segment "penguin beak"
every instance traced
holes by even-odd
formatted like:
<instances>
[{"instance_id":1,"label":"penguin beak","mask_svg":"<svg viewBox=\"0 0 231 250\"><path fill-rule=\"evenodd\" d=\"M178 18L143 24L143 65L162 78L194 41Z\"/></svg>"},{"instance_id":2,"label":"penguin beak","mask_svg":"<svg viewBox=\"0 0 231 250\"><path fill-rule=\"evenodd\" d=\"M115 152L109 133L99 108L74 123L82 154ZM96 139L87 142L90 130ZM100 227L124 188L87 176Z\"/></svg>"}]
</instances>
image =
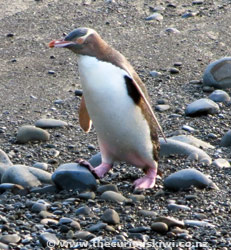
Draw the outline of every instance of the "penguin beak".
<instances>
[{"instance_id":1,"label":"penguin beak","mask_svg":"<svg viewBox=\"0 0 231 250\"><path fill-rule=\"evenodd\" d=\"M75 43L71 41L66 41L63 39L59 39L61 40L53 40L47 45L51 48L55 48L54 47L58 48L62 47L66 47L70 45L75 45Z\"/></svg>"}]
</instances>

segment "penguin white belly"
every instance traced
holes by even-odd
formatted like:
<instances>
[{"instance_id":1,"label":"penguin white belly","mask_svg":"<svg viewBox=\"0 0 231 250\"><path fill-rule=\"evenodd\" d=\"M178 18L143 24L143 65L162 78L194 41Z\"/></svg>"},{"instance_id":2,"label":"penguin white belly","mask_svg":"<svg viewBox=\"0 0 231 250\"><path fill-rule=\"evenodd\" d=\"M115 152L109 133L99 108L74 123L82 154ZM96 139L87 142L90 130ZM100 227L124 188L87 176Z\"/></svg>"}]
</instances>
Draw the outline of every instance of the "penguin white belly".
<instances>
[{"instance_id":1,"label":"penguin white belly","mask_svg":"<svg viewBox=\"0 0 231 250\"><path fill-rule=\"evenodd\" d=\"M143 167L147 164L153 161L153 147L150 135L150 129L148 123L143 115L140 107L134 103L133 99L128 94L124 76L128 75L128 73L122 69L110 63L98 60L94 57L86 56L79 56L78 60L80 76L81 77L83 92L88 112L95 128L100 142L110 155L111 159L115 160L126 161L139 167Z\"/></svg>"}]
</instances>

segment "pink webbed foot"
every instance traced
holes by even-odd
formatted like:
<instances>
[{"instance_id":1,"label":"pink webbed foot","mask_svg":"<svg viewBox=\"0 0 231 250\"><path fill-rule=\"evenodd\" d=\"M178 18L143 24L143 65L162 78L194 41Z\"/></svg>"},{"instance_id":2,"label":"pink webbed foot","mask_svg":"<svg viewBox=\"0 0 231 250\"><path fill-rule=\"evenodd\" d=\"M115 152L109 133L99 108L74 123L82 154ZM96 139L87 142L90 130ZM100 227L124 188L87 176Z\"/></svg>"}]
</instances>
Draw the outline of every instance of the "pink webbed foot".
<instances>
[{"instance_id":1,"label":"pink webbed foot","mask_svg":"<svg viewBox=\"0 0 231 250\"><path fill-rule=\"evenodd\" d=\"M146 172L148 173L143 177L140 178L135 181L133 185L135 186L135 189L144 189L153 188L155 184L156 176L156 170L154 169L150 169Z\"/></svg>"},{"instance_id":2,"label":"pink webbed foot","mask_svg":"<svg viewBox=\"0 0 231 250\"><path fill-rule=\"evenodd\" d=\"M112 168L112 164L105 163L101 163L100 165L95 168L88 162L89 161L83 160L82 159L78 161L79 164L87 168L88 168L89 171L97 178L103 178L106 173Z\"/></svg>"}]
</instances>

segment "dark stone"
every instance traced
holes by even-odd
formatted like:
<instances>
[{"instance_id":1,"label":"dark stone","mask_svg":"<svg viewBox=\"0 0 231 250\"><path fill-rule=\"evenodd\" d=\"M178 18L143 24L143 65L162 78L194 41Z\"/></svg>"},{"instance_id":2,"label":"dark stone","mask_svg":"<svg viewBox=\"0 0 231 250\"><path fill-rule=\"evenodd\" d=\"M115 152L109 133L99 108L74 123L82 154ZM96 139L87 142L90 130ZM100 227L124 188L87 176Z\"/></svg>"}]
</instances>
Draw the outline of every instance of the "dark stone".
<instances>
[{"instance_id":1,"label":"dark stone","mask_svg":"<svg viewBox=\"0 0 231 250\"><path fill-rule=\"evenodd\" d=\"M60 165L55 171L52 176L52 181L56 184L58 188L62 189L71 190L75 190L80 192L95 191L97 187L96 179L88 169L75 163L69 163L61 165Z\"/></svg>"}]
</instances>

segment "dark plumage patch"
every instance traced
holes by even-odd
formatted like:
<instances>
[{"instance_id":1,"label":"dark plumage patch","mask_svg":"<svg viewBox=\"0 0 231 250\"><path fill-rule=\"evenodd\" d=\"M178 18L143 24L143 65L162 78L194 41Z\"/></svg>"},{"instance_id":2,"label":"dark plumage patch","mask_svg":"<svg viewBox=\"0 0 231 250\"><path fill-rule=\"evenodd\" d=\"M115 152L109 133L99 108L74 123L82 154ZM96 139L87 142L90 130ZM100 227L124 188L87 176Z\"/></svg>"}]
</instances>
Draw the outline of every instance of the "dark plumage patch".
<instances>
[{"instance_id":1,"label":"dark plumage patch","mask_svg":"<svg viewBox=\"0 0 231 250\"><path fill-rule=\"evenodd\" d=\"M127 89L128 94L133 100L135 104L138 104L140 102L141 96L134 83L133 84L133 80L129 77L128 76L124 76L125 81Z\"/></svg>"}]
</instances>

